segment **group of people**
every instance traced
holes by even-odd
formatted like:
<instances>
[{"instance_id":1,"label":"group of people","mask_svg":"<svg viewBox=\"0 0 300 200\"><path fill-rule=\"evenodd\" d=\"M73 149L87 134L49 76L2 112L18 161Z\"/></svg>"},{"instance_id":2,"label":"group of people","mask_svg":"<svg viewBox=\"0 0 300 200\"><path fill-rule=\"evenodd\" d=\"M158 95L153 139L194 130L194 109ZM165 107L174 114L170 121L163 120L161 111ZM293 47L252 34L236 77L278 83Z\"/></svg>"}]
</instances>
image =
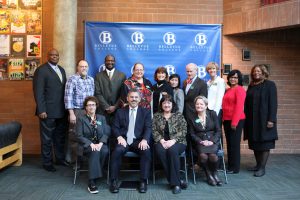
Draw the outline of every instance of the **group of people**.
<instances>
[{"instance_id":1,"label":"group of people","mask_svg":"<svg viewBox=\"0 0 300 200\"><path fill-rule=\"evenodd\" d=\"M103 176L103 167L106 163L109 151L109 145L113 146L110 162L110 183L109 190L113 193L119 193L119 175L123 155L130 150L140 155L140 180L138 188L140 193L146 193L152 158L152 152L160 160L172 192L176 194L187 188L187 183L180 178L180 155L185 151L187 146L195 150L198 163L205 170L208 184L221 186L222 182L217 176L218 159L217 152L222 142L222 121L224 126L227 146L228 162L228 173L238 173L240 169L240 143L242 130L244 129L244 139L248 140L249 148L253 150L257 162L256 166L250 169L254 171L254 176L263 176L270 150L275 147L275 141L278 137L276 127L277 97L275 84L268 79L268 73L264 65L255 65L251 71L251 82L246 93L242 85L242 73L238 70L232 70L227 77L229 87L226 91L225 81L217 75L218 67L217 63L213 62L208 63L206 69L211 78L207 83L198 77L198 68L196 64L190 63L186 65L186 73L187 77L181 90L180 76L176 74L169 75L165 67L158 67L154 74L155 86L144 75L145 68L142 63L136 63L133 68L132 76L126 79L125 74L115 68L115 59L113 55L106 55L105 60L105 70L96 74L95 79L88 75L88 61L80 60L77 64L77 73L73 75L67 80L64 69L58 65L59 55L57 49L51 49L48 53L48 62L40 66L35 72L33 82L34 95L37 107L36 113L40 120L41 151L43 168L48 171L56 171L54 164L67 166L76 159L77 155L84 155L88 157L89 169L88 189L90 193L98 193L96 180ZM68 136L66 141L65 134L68 128Z\"/></svg>"}]
</instances>

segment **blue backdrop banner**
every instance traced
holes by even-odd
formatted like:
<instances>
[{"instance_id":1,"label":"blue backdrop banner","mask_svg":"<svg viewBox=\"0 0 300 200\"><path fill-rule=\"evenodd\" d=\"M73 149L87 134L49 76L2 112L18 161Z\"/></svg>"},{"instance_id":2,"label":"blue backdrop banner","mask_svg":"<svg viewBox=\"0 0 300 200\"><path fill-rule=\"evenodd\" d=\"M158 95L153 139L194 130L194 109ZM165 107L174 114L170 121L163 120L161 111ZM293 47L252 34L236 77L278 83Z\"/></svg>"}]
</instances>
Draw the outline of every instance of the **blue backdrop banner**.
<instances>
[{"instance_id":1,"label":"blue backdrop banner","mask_svg":"<svg viewBox=\"0 0 300 200\"><path fill-rule=\"evenodd\" d=\"M160 24L138 23L115 23L93 22L85 22L85 58L88 62L90 67L89 74L94 77L96 73L104 69L104 59L107 54L111 54L115 56L116 62L116 68L125 73L128 78L132 74L132 66L137 62L143 63L145 68L145 76L153 82L155 69L160 66L166 67L169 74L178 73L183 81L186 78L185 67L188 63L195 63L198 67L198 76L203 79L208 80L209 77L204 68L208 62L213 61L220 65L221 59L221 25L197 25L175 24Z\"/></svg>"}]
</instances>

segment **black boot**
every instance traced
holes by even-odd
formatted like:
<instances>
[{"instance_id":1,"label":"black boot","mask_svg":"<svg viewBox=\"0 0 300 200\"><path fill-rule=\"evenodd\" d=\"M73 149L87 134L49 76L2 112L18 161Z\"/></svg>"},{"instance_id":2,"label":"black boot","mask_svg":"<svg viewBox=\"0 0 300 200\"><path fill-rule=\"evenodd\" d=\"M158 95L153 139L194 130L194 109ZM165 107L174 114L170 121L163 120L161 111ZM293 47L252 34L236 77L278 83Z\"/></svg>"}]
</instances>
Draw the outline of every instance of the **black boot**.
<instances>
[{"instance_id":1,"label":"black boot","mask_svg":"<svg viewBox=\"0 0 300 200\"><path fill-rule=\"evenodd\" d=\"M222 181L219 179L217 170L218 162L214 162L210 163L210 168L212 172L212 175L215 181L217 186L222 186Z\"/></svg>"},{"instance_id":2,"label":"black boot","mask_svg":"<svg viewBox=\"0 0 300 200\"><path fill-rule=\"evenodd\" d=\"M216 186L217 184L213 177L211 172L208 166L207 167L207 163L201 163L201 165L202 165L206 175L207 181L208 184L212 186Z\"/></svg>"}]
</instances>

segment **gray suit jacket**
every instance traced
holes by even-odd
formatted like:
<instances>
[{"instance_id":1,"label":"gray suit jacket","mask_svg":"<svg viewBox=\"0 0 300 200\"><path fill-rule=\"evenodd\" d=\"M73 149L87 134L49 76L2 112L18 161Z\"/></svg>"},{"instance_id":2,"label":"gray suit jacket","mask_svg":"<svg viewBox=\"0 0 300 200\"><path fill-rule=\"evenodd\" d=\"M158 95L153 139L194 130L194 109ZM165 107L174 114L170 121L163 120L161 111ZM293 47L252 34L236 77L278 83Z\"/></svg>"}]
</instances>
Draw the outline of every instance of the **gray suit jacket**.
<instances>
[{"instance_id":1,"label":"gray suit jacket","mask_svg":"<svg viewBox=\"0 0 300 200\"><path fill-rule=\"evenodd\" d=\"M47 113L48 118L62 118L65 116L66 112L64 104L64 95L66 80L66 76L65 71L62 67L58 65L58 66L62 74L62 82L57 74L48 63L46 63L37 68L34 74L33 81L33 90L36 103L36 115L40 114L43 112Z\"/></svg>"},{"instance_id":2,"label":"gray suit jacket","mask_svg":"<svg viewBox=\"0 0 300 200\"><path fill-rule=\"evenodd\" d=\"M109 80L109 78L106 72L107 71L98 72L95 78L95 95L99 101L100 104L99 107L98 113L105 114L105 110L110 106L114 106L119 107L120 95L120 91L122 84L126 78L125 74L115 69L112 79L113 80Z\"/></svg>"}]
</instances>

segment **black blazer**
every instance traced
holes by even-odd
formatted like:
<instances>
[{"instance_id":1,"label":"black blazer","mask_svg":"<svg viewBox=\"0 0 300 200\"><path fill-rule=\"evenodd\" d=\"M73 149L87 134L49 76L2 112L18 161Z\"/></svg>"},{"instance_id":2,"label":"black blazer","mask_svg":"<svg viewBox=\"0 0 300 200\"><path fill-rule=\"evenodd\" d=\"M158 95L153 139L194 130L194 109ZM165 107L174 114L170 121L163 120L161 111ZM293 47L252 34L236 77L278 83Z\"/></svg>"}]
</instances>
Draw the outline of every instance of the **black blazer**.
<instances>
[{"instance_id":1,"label":"black blazer","mask_svg":"<svg viewBox=\"0 0 300 200\"><path fill-rule=\"evenodd\" d=\"M109 126L107 125L105 117L101 115L96 114L97 122L97 128L95 132L91 124L90 125L90 120L88 116L86 114L82 116L81 116L76 123L76 131L75 133L77 137L77 139L79 143L82 148L77 148L79 149L78 153L79 153L83 152L83 148L88 148L91 143L92 143L92 139L94 136L94 134L96 134L99 141L104 143L106 144L110 135L111 130Z\"/></svg>"},{"instance_id":2,"label":"black blazer","mask_svg":"<svg viewBox=\"0 0 300 200\"><path fill-rule=\"evenodd\" d=\"M64 95L66 80L66 74L64 69L60 66L58 66L62 74L62 78L63 78L62 82L57 74L47 62L36 69L33 79L33 88L34 96L36 103L36 115L43 113L41 112L46 112L48 118L61 118L65 116L66 112L64 104Z\"/></svg>"},{"instance_id":3,"label":"black blazer","mask_svg":"<svg viewBox=\"0 0 300 200\"><path fill-rule=\"evenodd\" d=\"M137 112L135 124L135 135L136 139L140 140L145 139L149 144L152 133L152 126L151 113L149 109L143 108L139 106ZM112 127L112 135L116 138L120 136L121 136L126 139L129 123L129 108L127 105L127 107L117 110Z\"/></svg>"},{"instance_id":4,"label":"black blazer","mask_svg":"<svg viewBox=\"0 0 300 200\"><path fill-rule=\"evenodd\" d=\"M201 95L207 97L208 92L207 89L207 85L203 80L198 77L197 77L191 86L187 94L185 92L186 86L187 84L185 79L183 89L185 96L184 112L184 115L186 118L187 119L192 116L193 113L195 113L194 99L198 96Z\"/></svg>"}]
</instances>

